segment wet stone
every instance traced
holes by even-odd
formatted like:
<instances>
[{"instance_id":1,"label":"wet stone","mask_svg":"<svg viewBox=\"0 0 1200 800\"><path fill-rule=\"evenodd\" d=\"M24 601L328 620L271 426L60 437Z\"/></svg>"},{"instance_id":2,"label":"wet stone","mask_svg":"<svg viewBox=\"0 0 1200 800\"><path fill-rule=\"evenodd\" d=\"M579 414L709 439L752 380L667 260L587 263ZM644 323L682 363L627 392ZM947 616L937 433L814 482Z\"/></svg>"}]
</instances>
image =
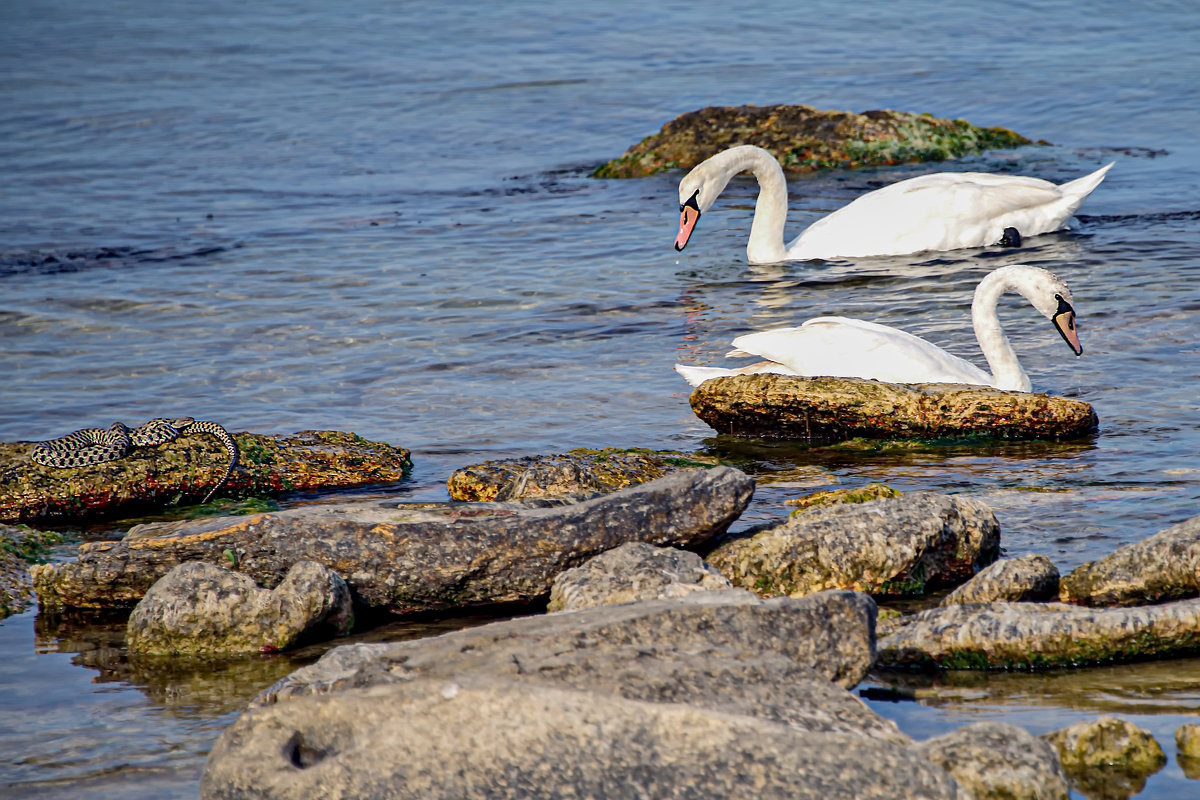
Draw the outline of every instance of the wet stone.
<instances>
[{"instance_id":1,"label":"wet stone","mask_svg":"<svg viewBox=\"0 0 1200 800\"><path fill-rule=\"evenodd\" d=\"M727 540L708 554L708 561L735 585L765 596L798 596L831 588L853 589L878 594L920 594L933 587L961 582L995 557L999 547L999 525L991 509L974 499L920 492L866 502L813 507L792 516L786 522L742 538Z\"/></svg>"},{"instance_id":2,"label":"wet stone","mask_svg":"<svg viewBox=\"0 0 1200 800\"><path fill-rule=\"evenodd\" d=\"M943 160L994 148L1009 148L1031 143L1027 138L1001 127L980 128L965 121L892 110L874 110L861 113L817 109L806 105L712 106L682 114L662 127L659 133L648 137L593 172L596 178L638 178L668 169L689 169L718 152L740 144L754 144L771 152L787 171L804 172L828 168L841 168Z\"/></svg>"},{"instance_id":3,"label":"wet stone","mask_svg":"<svg viewBox=\"0 0 1200 800\"><path fill-rule=\"evenodd\" d=\"M693 592L732 588L730 582L695 553L669 548L662 548L639 542L624 544L560 574L553 580L548 611L572 610L602 605L652 599L665 599L684 596Z\"/></svg>"},{"instance_id":4,"label":"wet stone","mask_svg":"<svg viewBox=\"0 0 1200 800\"><path fill-rule=\"evenodd\" d=\"M189 562L174 568L150 588L128 619L126 641L130 653L150 655L203 655L282 651L296 646L348 634L353 626L353 608L349 589L341 577L325 566L303 560L292 567L278 586L271 590L260 588L250 577L204 562Z\"/></svg>"},{"instance_id":5,"label":"wet stone","mask_svg":"<svg viewBox=\"0 0 1200 800\"><path fill-rule=\"evenodd\" d=\"M1056 748L1064 770L1079 790L1088 797L1115 798L1129 798L1141 792L1148 778L1165 766L1167 759L1159 744L1150 733L1118 717L1104 716L1096 720L1083 722L1046 734L1042 737Z\"/></svg>"},{"instance_id":6,"label":"wet stone","mask_svg":"<svg viewBox=\"0 0 1200 800\"><path fill-rule=\"evenodd\" d=\"M1083 564L1060 580L1060 597L1063 601L1095 606L1136 605L1200 595L1200 515L1158 532L1144 540L1120 548L1104 558Z\"/></svg>"},{"instance_id":7,"label":"wet stone","mask_svg":"<svg viewBox=\"0 0 1200 800\"><path fill-rule=\"evenodd\" d=\"M28 522L59 517L86 518L108 517L199 503L222 477L230 460L227 453L213 436L196 434L155 446L134 447L125 458L74 468L57 468L36 463L29 458L35 442L0 443L0 520ZM289 492L353 488L402 481L413 468L408 449L370 441L351 433L332 431L304 431L287 437L245 433L232 434L240 451L239 465L217 493L217 497L276 497Z\"/></svg>"},{"instance_id":8,"label":"wet stone","mask_svg":"<svg viewBox=\"0 0 1200 800\"><path fill-rule=\"evenodd\" d=\"M1047 557L1037 554L998 560L985 568L966 583L958 587L941 601L942 606L971 603L982 603L1000 601L1023 602L1042 602L1056 598L1058 593L1059 573L1056 567Z\"/></svg>"},{"instance_id":9,"label":"wet stone","mask_svg":"<svg viewBox=\"0 0 1200 800\"><path fill-rule=\"evenodd\" d=\"M1053 747L1017 726L1001 722L981 722L919 743L913 747L923 757L947 770L974 800L1066 800L1069 795L1068 781Z\"/></svg>"},{"instance_id":10,"label":"wet stone","mask_svg":"<svg viewBox=\"0 0 1200 800\"><path fill-rule=\"evenodd\" d=\"M1002 391L985 387L950 384L895 384L855 378L818 377L814 378L768 374L724 376L705 381L692 392L689 403L698 417L718 432L731 435L837 441L854 438L877 439L985 437L1007 439L1058 439L1078 437L1093 432L1099 423L1093 408L1085 402L1043 394Z\"/></svg>"}]
</instances>

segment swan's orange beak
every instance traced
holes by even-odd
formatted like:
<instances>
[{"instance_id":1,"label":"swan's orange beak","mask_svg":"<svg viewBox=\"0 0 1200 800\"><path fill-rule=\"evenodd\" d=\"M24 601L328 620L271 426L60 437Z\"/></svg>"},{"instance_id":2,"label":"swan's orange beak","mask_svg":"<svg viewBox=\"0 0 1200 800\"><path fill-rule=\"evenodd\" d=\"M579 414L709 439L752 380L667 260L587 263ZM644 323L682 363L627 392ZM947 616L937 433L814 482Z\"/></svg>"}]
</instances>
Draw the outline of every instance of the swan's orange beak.
<instances>
[{"instance_id":1,"label":"swan's orange beak","mask_svg":"<svg viewBox=\"0 0 1200 800\"><path fill-rule=\"evenodd\" d=\"M700 211L698 207L698 198L699 190L697 190L690 199L680 206L680 225L674 246L677 251L682 251L686 245L700 216Z\"/></svg>"},{"instance_id":2,"label":"swan's orange beak","mask_svg":"<svg viewBox=\"0 0 1200 800\"><path fill-rule=\"evenodd\" d=\"M1062 298L1058 296L1059 308L1051 320L1060 334L1078 357L1083 353L1075 323L1075 313L1071 305Z\"/></svg>"}]
</instances>

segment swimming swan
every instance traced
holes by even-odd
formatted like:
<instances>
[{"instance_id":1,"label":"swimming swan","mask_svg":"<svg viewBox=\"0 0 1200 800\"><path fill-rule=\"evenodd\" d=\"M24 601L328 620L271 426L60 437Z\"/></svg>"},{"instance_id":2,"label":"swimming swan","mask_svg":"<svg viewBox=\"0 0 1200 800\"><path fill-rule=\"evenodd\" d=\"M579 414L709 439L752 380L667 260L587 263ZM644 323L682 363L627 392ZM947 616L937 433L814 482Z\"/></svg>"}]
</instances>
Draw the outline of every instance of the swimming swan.
<instances>
[{"instance_id":1,"label":"swimming swan","mask_svg":"<svg viewBox=\"0 0 1200 800\"><path fill-rule=\"evenodd\" d=\"M1012 290L1024 296L1043 316L1048 317L1077 356L1083 352L1077 334L1071 293L1066 283L1042 268L1015 264L992 271L977 285L972 305L972 320L977 340L992 371L990 375L969 362L951 354L925 340L895 328L845 317L823 317L811 319L798 327L782 328L744 335L732 340L735 347L727 356L758 356L769 360L739 369L676 365L675 370L694 386L718 376L769 372L788 375L856 377L895 383L962 383L991 386L998 389L1030 392L1031 384L1000 325L995 307L1002 293Z\"/></svg>"},{"instance_id":2,"label":"swimming swan","mask_svg":"<svg viewBox=\"0 0 1200 800\"><path fill-rule=\"evenodd\" d=\"M1020 244L1020 237L1061 230L1114 164L1109 164L1088 175L1061 185L1036 178L973 172L929 174L901 181L863 195L842 208L816 221L788 245L782 236L787 210L787 186L779 162L767 151L754 145L742 145L717 153L692 169L679 183L680 225L674 248L679 251L685 247L701 214L709 209L734 175L744 171L754 172L760 187L746 253L751 264L798 260L880 256L1003 244Z\"/></svg>"}]
</instances>

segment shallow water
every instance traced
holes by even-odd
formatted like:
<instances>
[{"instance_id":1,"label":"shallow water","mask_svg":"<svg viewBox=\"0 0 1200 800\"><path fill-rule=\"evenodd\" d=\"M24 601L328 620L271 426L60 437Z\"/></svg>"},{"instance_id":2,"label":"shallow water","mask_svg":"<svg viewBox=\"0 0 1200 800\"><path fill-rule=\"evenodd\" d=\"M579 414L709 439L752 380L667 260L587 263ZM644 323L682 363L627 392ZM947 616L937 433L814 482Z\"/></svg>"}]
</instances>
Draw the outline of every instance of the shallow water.
<instances>
[{"instance_id":1,"label":"shallow water","mask_svg":"<svg viewBox=\"0 0 1200 800\"><path fill-rule=\"evenodd\" d=\"M86 426L190 414L239 430L344 429L413 449L417 470L400 492L416 499L442 499L448 471L482 459L605 445L700 449L739 459L761 479L755 503L740 525L782 514L781 500L815 486L883 480L902 489L937 488L982 498L996 509L1009 553L1043 552L1065 570L1200 512L1200 352L1193 323L1200 306L1199 14L1185 4L1091 4L1010 4L983 12L970 3L770 4L731 19L728 4L557 6L519 2L483 6L359 3L348 13L322 4L30 3L0 6L0 440L43 439ZM926 257L748 267L744 254L755 184L736 180L681 255L671 248L677 220L676 174L631 181L593 181L586 173L684 110L745 103L804 102L823 108L916 110L1003 126L1052 143L938 165L1068 179L1117 160L1072 231L1029 240L1022 250L961 251ZM1048 267L1072 283L1085 355L1077 360L1029 307L1009 298L1001 316L1037 389L1088 400L1102 418L1098 435L1079 442L853 450L721 438L694 417L672 363L717 363L736 334L832 312L894 324L978 360L967 316L971 290L986 270L1021 261ZM99 626L61 635L30 612L0 623L0 792L39 797L192 795L205 752L242 703L289 662L238 668L237 689L154 689L156 678L102 669L85 654L120 647L120 636ZM935 168L914 166L793 178L790 234L863 190ZM1079 715L1047 688L1047 702L987 707L1037 732ZM880 705L917 737L962 724L937 706ZM1195 711L1186 687L1147 714L1161 723ZM1169 797L1181 775L1174 763L1149 782L1145 796ZM1082 709L1099 692L1081 683ZM1166 674L1195 675L1191 660Z\"/></svg>"}]
</instances>

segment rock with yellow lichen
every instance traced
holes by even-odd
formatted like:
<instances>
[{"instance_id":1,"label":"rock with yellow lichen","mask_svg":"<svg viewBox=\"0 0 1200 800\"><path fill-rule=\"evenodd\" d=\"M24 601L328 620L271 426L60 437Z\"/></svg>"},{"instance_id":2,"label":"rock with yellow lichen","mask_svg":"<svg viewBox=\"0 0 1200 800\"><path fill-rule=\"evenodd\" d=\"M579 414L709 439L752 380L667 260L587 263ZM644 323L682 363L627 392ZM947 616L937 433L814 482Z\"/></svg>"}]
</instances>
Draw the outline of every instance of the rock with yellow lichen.
<instances>
[{"instance_id":1,"label":"rock with yellow lichen","mask_svg":"<svg viewBox=\"0 0 1200 800\"><path fill-rule=\"evenodd\" d=\"M86 518L121 515L199 503L224 473L230 457L214 437L192 434L158 446L135 447L123 459L75 468L58 468L35 463L30 457L34 442L0 443L0 521L25 522L61 517ZM220 497L272 497L294 491L349 488L400 481L413 469L408 449L367 440L352 433L333 431L305 431L287 437L245 433L233 434L240 451L239 465L216 495Z\"/></svg>"},{"instance_id":2,"label":"rock with yellow lichen","mask_svg":"<svg viewBox=\"0 0 1200 800\"><path fill-rule=\"evenodd\" d=\"M769 374L725 376L705 381L693 391L689 402L697 416L721 434L837 441L859 437L870 439L912 438L929 439L976 437L1011 439L1062 439L1084 436L1097 428L1098 417L1089 403L1045 394L1017 392L957 384L895 384L855 378L823 377L810 378Z\"/></svg>"},{"instance_id":3,"label":"rock with yellow lichen","mask_svg":"<svg viewBox=\"0 0 1200 800\"><path fill-rule=\"evenodd\" d=\"M516 500L611 491L653 480L679 470L712 467L722 463L714 458L671 451L658 451L639 448L605 448L601 449L577 449L561 454L489 461L455 470L448 479L447 488L452 499L466 501Z\"/></svg>"},{"instance_id":4,"label":"rock with yellow lichen","mask_svg":"<svg viewBox=\"0 0 1200 800\"><path fill-rule=\"evenodd\" d=\"M659 133L645 138L618 158L603 165L593 173L596 178L638 178L673 168L689 169L718 152L739 144L759 145L773 154L787 171L806 172L821 169L888 165L902 163L939 161L993 149L1030 145L1030 139L1002 127L981 128L962 120L894 110L874 110L861 113L817 109L807 105L775 105L716 106L685 113L666 124Z\"/></svg>"}]
</instances>

